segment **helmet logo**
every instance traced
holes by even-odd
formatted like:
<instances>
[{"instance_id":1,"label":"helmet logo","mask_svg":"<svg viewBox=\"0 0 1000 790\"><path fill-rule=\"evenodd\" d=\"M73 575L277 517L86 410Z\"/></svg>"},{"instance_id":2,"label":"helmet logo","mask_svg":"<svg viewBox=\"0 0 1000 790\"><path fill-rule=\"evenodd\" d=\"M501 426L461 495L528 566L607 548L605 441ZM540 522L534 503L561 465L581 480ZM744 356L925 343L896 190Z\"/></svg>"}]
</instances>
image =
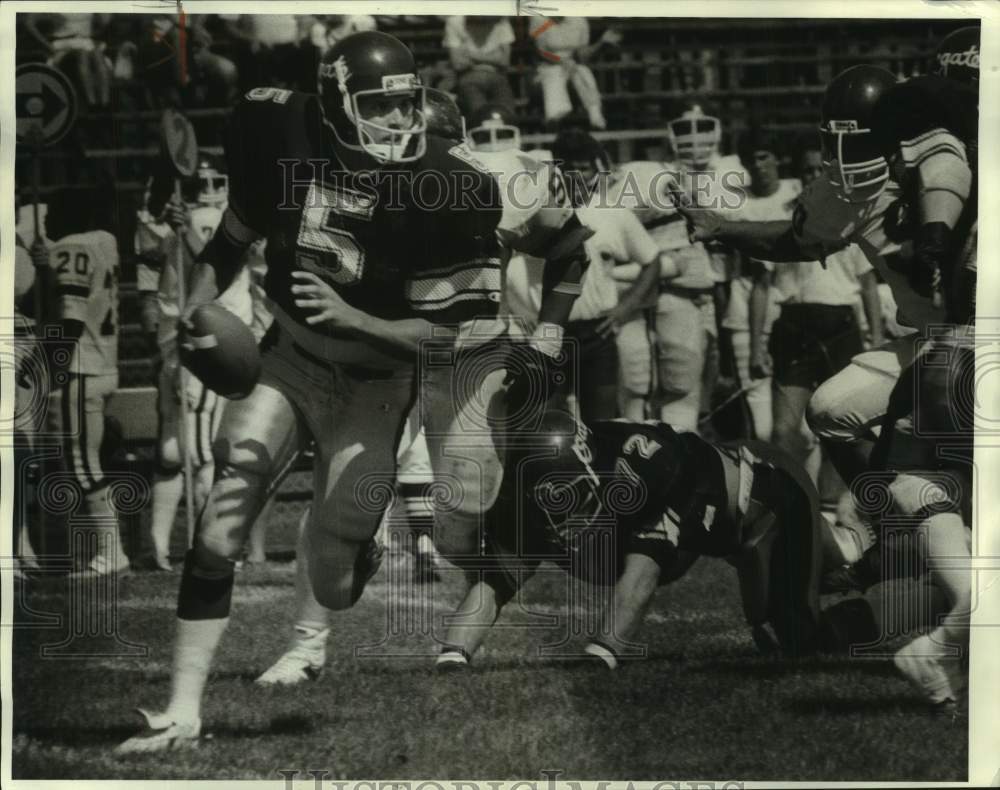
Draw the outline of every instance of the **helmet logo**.
<instances>
[{"instance_id":1,"label":"helmet logo","mask_svg":"<svg viewBox=\"0 0 1000 790\"><path fill-rule=\"evenodd\" d=\"M947 72L947 67L951 65L958 66L964 66L974 68L978 70L980 67L980 55L977 45L972 45L969 49L963 52L946 52L938 54L937 59L942 68Z\"/></svg>"},{"instance_id":2,"label":"helmet logo","mask_svg":"<svg viewBox=\"0 0 1000 790\"><path fill-rule=\"evenodd\" d=\"M334 73L339 85L342 87L346 87L348 81L352 75L347 65L346 58L342 55L334 61L333 65Z\"/></svg>"},{"instance_id":3,"label":"helmet logo","mask_svg":"<svg viewBox=\"0 0 1000 790\"><path fill-rule=\"evenodd\" d=\"M418 85L416 75L410 73L405 74L382 75L382 89L386 91L407 91L412 90Z\"/></svg>"},{"instance_id":4,"label":"helmet logo","mask_svg":"<svg viewBox=\"0 0 1000 790\"><path fill-rule=\"evenodd\" d=\"M855 120L829 120L827 123L827 130L834 132L856 132L861 131L858 122Z\"/></svg>"}]
</instances>

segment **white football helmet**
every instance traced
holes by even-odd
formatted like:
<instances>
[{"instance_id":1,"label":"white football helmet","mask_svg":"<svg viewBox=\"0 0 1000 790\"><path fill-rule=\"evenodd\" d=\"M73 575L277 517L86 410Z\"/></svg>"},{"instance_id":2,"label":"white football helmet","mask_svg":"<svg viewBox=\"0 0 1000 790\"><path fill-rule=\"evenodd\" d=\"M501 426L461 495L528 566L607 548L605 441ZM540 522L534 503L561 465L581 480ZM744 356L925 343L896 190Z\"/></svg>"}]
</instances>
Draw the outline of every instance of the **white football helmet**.
<instances>
[{"instance_id":1,"label":"white football helmet","mask_svg":"<svg viewBox=\"0 0 1000 790\"><path fill-rule=\"evenodd\" d=\"M668 139L678 160L689 166L701 167L707 165L716 154L721 140L722 127L719 119L705 114L700 105L694 104L679 117L668 122Z\"/></svg>"}]
</instances>

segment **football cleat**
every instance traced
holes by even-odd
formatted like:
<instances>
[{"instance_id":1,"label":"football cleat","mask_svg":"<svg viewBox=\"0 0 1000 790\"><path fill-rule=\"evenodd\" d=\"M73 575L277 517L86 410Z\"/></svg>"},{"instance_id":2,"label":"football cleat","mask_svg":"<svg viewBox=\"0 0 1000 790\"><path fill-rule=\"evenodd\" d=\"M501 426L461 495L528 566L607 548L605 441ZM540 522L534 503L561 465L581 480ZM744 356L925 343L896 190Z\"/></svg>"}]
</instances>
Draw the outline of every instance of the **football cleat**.
<instances>
[{"instance_id":1,"label":"football cleat","mask_svg":"<svg viewBox=\"0 0 1000 790\"><path fill-rule=\"evenodd\" d=\"M292 686L303 682L318 680L326 663L326 640L329 634L329 628L318 631L296 627L295 643L268 669L256 679L255 683L262 686Z\"/></svg>"},{"instance_id":2,"label":"football cleat","mask_svg":"<svg viewBox=\"0 0 1000 790\"><path fill-rule=\"evenodd\" d=\"M127 555L122 554L115 558L99 554L92 558L87 567L82 570L70 574L71 578L80 579L90 579L117 574L126 574L130 569L130 563Z\"/></svg>"},{"instance_id":3,"label":"football cleat","mask_svg":"<svg viewBox=\"0 0 1000 790\"><path fill-rule=\"evenodd\" d=\"M140 708L136 711L143 717L145 724L144 731L126 740L114 750L117 755L152 753L197 747L199 742L201 727L200 719L182 722L176 721L166 714L155 714Z\"/></svg>"},{"instance_id":4,"label":"football cleat","mask_svg":"<svg viewBox=\"0 0 1000 790\"><path fill-rule=\"evenodd\" d=\"M967 681L966 676L962 669L959 657L941 655L941 647L932 641L929 635L923 635L912 641L898 651L894 658L894 663L898 670L908 679L927 701L947 712L956 709Z\"/></svg>"}]
</instances>

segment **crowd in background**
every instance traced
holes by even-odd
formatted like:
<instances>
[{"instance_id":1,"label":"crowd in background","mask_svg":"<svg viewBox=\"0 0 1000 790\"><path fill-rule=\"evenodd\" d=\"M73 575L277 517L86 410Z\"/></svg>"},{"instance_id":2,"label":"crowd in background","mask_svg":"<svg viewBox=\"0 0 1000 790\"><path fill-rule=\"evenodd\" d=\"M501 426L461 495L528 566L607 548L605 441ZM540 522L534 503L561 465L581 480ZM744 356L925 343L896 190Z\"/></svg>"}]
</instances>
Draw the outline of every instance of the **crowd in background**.
<instances>
[{"instance_id":1,"label":"crowd in background","mask_svg":"<svg viewBox=\"0 0 1000 790\"><path fill-rule=\"evenodd\" d=\"M67 73L89 110L110 109L113 86L134 83L143 89L143 101L151 108L182 106L187 108L229 106L244 91L264 84L312 92L319 59L328 48L352 32L380 29L390 32L399 27L426 22L426 18L401 16L257 14L186 15L182 34L177 14L27 14L18 16L18 60L43 59ZM592 42L588 20L583 17L533 17L515 30L510 18L491 16L440 16L441 44L448 59L423 64L425 83L456 94L464 114L470 115L486 102L514 103L515 97L508 74L511 68L511 53L518 36L536 52L535 79L541 91L545 122L553 125L573 110L570 88L593 128L606 129L598 86L586 62L603 48L619 46L622 36L610 28ZM176 56L183 38L187 56L182 64Z\"/></svg>"}]
</instances>

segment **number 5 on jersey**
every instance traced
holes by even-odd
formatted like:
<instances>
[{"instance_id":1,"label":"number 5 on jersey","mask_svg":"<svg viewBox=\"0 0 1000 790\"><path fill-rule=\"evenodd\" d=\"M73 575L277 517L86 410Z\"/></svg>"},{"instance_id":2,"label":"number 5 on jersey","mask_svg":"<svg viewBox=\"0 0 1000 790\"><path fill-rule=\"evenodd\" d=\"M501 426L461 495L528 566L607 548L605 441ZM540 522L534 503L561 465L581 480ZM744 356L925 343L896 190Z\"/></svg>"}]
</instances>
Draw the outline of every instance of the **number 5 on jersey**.
<instances>
[{"instance_id":1,"label":"number 5 on jersey","mask_svg":"<svg viewBox=\"0 0 1000 790\"><path fill-rule=\"evenodd\" d=\"M342 205L344 198L340 190L335 190L312 183L302 214L297 241L299 248L320 252L321 256L300 255L298 262L306 269L339 285L347 285L360 281L364 269L365 253L350 231L330 226L331 213L347 213ZM348 198L356 205L359 196L368 201L368 197L357 194Z\"/></svg>"}]
</instances>

